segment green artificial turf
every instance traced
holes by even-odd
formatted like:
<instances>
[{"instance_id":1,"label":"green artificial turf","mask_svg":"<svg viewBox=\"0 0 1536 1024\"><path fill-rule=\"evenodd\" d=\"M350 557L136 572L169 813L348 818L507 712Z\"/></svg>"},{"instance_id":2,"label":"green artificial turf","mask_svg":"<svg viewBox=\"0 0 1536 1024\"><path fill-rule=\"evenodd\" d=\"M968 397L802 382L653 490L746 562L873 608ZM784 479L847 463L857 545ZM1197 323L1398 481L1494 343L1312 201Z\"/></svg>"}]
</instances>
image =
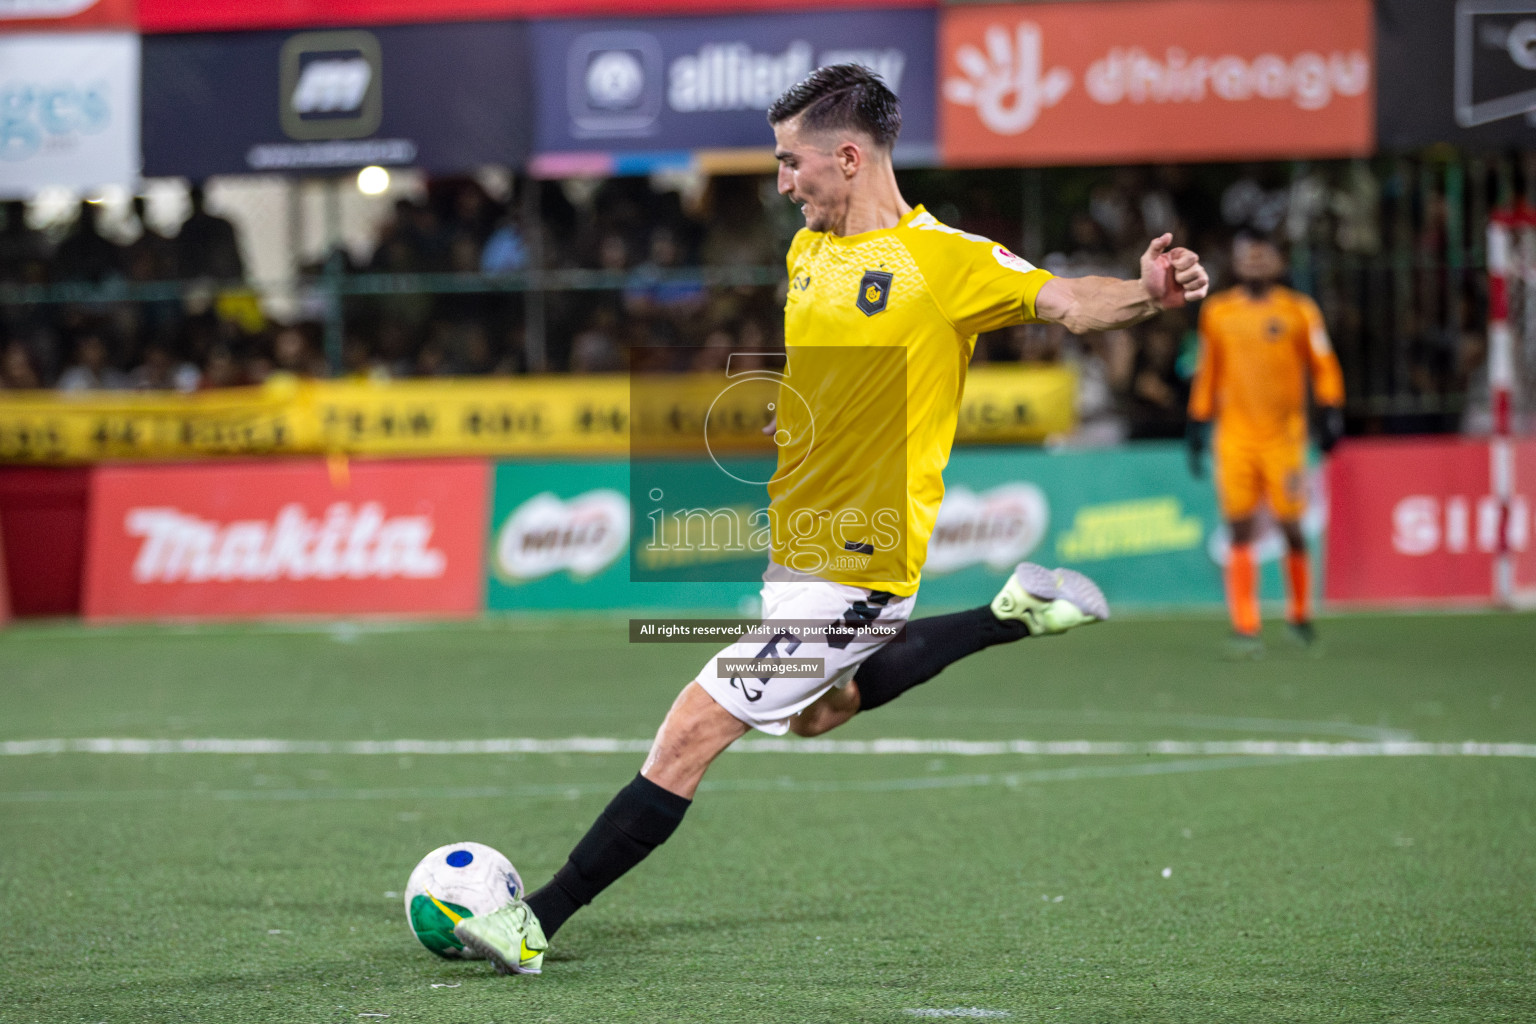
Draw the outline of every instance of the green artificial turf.
<instances>
[{"instance_id":1,"label":"green artificial turf","mask_svg":"<svg viewBox=\"0 0 1536 1024\"><path fill-rule=\"evenodd\" d=\"M477 839L508 853L532 887L542 883L641 758L636 754L63 754L0 757L0 1021L902 1022L950 1013L1027 1022L1536 1021L1536 758L730 753L720 760L677 836L561 931L540 978L497 978L482 964L438 961L409 936L399 894L416 859L443 842ZM0 740L97 737L321 740L648 737L677 689L714 651L703 645L629 645L619 618L514 620L415 627L16 628L0 635ZM984 652L832 738L1419 741L1536 742L1536 617L1439 615L1326 619L1321 657L1288 648L1277 628L1264 662L1224 662L1216 619L1133 620Z\"/></svg>"}]
</instances>

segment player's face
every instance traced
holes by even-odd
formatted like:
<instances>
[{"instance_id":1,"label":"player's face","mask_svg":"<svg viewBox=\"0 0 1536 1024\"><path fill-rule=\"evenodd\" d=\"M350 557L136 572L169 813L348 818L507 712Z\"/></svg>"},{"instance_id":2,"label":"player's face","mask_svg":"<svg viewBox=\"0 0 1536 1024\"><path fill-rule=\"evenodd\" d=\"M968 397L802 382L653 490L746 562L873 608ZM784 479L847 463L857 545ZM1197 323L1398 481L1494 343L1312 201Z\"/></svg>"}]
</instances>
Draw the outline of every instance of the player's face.
<instances>
[{"instance_id":1,"label":"player's face","mask_svg":"<svg viewBox=\"0 0 1536 1024\"><path fill-rule=\"evenodd\" d=\"M797 118L774 126L778 162L778 192L801 206L807 227L813 231L832 231L842 222L851 185L837 158L835 148L822 136L805 136L798 130Z\"/></svg>"},{"instance_id":2,"label":"player's face","mask_svg":"<svg viewBox=\"0 0 1536 1024\"><path fill-rule=\"evenodd\" d=\"M1284 262L1277 248L1268 242L1242 239L1233 244L1233 271L1240 282L1254 284L1264 284L1276 281L1283 275Z\"/></svg>"}]
</instances>

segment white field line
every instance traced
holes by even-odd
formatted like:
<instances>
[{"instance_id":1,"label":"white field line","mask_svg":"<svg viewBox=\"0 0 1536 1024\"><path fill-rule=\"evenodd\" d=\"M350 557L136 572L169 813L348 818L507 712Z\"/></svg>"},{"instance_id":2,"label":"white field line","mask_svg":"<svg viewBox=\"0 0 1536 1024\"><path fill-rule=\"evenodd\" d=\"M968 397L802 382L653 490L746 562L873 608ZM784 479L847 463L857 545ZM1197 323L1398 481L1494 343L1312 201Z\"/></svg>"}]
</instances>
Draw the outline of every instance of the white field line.
<instances>
[{"instance_id":1,"label":"white field line","mask_svg":"<svg viewBox=\"0 0 1536 1024\"><path fill-rule=\"evenodd\" d=\"M286 802L560 798L574 800L586 796L610 797L614 783L539 784L511 786L362 788L322 787L299 789L219 789L55 790L0 792L0 805L99 802L151 802L177 800L208 800L222 802ZM998 787L1016 788L1031 784L1218 771L1239 768L1303 763L1297 758L1234 757L1135 762L1014 772L865 780L800 780L789 778L723 780L704 780L700 792L816 794L855 792L875 793Z\"/></svg>"},{"instance_id":2,"label":"white field line","mask_svg":"<svg viewBox=\"0 0 1536 1024\"><path fill-rule=\"evenodd\" d=\"M1138 756L1379 757L1439 757L1536 758L1536 744L1476 742L1260 740L1212 741L1162 740L1149 741L1033 740L979 741L948 739L841 740L760 738L740 741L730 748L732 752L790 754L993 756L1005 755L1084 756ZM326 741L216 738L190 739L99 738L11 740L0 742L0 756L25 756L76 753L98 754L377 755L578 754L637 754L649 751L651 740L589 737L553 739L515 738L468 740L424 740Z\"/></svg>"}]
</instances>

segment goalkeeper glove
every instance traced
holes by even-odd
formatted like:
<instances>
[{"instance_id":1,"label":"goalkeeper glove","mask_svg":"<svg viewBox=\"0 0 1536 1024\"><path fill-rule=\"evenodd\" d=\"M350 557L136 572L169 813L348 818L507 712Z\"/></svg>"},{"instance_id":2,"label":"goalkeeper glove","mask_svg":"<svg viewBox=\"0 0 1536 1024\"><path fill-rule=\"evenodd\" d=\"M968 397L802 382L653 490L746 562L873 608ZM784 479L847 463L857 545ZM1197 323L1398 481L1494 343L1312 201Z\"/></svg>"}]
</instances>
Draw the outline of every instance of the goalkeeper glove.
<instances>
[{"instance_id":1,"label":"goalkeeper glove","mask_svg":"<svg viewBox=\"0 0 1536 1024\"><path fill-rule=\"evenodd\" d=\"M1321 409L1319 428L1319 447L1324 454L1330 453L1344 434L1344 416L1342 408L1338 406L1328 406Z\"/></svg>"},{"instance_id":2,"label":"goalkeeper glove","mask_svg":"<svg viewBox=\"0 0 1536 1024\"><path fill-rule=\"evenodd\" d=\"M1192 476L1198 479L1205 477L1205 456L1210 428L1209 422L1191 419L1186 425L1186 440L1188 467Z\"/></svg>"}]
</instances>

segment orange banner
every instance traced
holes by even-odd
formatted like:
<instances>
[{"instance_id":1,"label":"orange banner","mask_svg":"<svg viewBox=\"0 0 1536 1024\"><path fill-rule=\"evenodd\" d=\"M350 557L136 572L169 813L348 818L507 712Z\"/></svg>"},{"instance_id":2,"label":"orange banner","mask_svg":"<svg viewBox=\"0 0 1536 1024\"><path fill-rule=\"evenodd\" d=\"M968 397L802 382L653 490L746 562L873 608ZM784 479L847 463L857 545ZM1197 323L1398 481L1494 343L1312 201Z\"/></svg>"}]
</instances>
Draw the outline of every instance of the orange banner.
<instances>
[{"instance_id":1,"label":"orange banner","mask_svg":"<svg viewBox=\"0 0 1536 1024\"><path fill-rule=\"evenodd\" d=\"M1374 148L1373 27L1371 0L1151 0L1136 2L1082 2L945 8L940 27L940 141L945 162L957 165L1107 164L1195 159L1256 159L1366 155Z\"/></svg>"}]
</instances>

